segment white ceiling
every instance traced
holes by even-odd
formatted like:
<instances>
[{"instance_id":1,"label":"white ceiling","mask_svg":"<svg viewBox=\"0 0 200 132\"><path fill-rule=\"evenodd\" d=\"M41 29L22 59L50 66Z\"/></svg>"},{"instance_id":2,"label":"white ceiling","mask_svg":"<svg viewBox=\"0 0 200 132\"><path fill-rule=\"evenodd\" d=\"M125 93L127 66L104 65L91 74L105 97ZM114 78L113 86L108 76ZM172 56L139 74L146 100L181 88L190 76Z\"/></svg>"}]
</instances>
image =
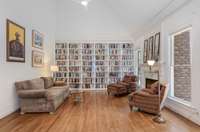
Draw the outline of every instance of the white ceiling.
<instances>
[{"instance_id":1,"label":"white ceiling","mask_svg":"<svg viewBox=\"0 0 200 132\"><path fill-rule=\"evenodd\" d=\"M192 0L104 0L106 4L108 4L113 11L114 12L119 16L119 20L121 21L134 36L149 26L153 25L154 23L158 23L160 20L164 18L168 15L172 13L177 9L181 7L188 2Z\"/></svg>"},{"instance_id":2,"label":"white ceiling","mask_svg":"<svg viewBox=\"0 0 200 132\"><path fill-rule=\"evenodd\" d=\"M141 35L144 31L160 21L173 12L184 5L188 2L193 1L191 0L86 0L89 1L88 11L90 11L90 6L92 6L94 2L100 1L104 3L106 7L110 8L110 11L117 16L117 20L126 27L126 29L133 37L137 37L137 35ZM71 1L80 3L83 0L68 0Z\"/></svg>"}]
</instances>

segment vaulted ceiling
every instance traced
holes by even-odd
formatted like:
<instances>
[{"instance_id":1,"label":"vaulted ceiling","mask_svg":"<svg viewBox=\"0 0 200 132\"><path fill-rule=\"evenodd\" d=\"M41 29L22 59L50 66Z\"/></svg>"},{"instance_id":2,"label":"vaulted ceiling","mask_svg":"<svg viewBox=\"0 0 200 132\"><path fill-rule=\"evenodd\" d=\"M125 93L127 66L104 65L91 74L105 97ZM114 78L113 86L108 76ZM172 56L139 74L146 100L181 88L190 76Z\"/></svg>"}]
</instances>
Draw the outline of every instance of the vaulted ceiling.
<instances>
[{"instance_id":1,"label":"vaulted ceiling","mask_svg":"<svg viewBox=\"0 0 200 132\"><path fill-rule=\"evenodd\" d=\"M170 14L177 10L177 9L181 7L191 0L86 0L84 1L89 1L88 10L88 11L92 11L92 8L96 8L91 6L95 5L95 7L97 3L103 3L115 16L116 17L117 15L117 21L120 22L133 37L137 36L137 35L142 33L146 29L147 29L160 21ZM80 2L84 0L65 0L77 3L82 3Z\"/></svg>"},{"instance_id":2,"label":"vaulted ceiling","mask_svg":"<svg viewBox=\"0 0 200 132\"><path fill-rule=\"evenodd\" d=\"M138 33L139 32L145 30L143 29L148 27L146 26L150 26L164 18L168 15L172 13L177 9L185 4L191 0L105 0L105 4L109 4L109 5L113 10L119 17L120 20L127 28L133 35Z\"/></svg>"}]
</instances>

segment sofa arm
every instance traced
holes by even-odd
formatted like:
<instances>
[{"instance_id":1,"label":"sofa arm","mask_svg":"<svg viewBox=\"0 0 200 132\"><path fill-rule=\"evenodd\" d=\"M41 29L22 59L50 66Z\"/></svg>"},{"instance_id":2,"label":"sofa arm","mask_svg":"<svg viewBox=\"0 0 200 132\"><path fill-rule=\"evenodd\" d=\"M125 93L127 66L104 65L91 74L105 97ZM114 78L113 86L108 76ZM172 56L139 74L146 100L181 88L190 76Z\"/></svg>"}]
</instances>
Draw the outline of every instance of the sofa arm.
<instances>
[{"instance_id":1,"label":"sofa arm","mask_svg":"<svg viewBox=\"0 0 200 132\"><path fill-rule=\"evenodd\" d=\"M18 96L21 98L45 98L46 96L46 91L44 90L20 90L22 91L18 91Z\"/></svg>"},{"instance_id":2,"label":"sofa arm","mask_svg":"<svg viewBox=\"0 0 200 132\"><path fill-rule=\"evenodd\" d=\"M66 85L65 81L55 81L54 84L54 86L65 86Z\"/></svg>"}]
</instances>

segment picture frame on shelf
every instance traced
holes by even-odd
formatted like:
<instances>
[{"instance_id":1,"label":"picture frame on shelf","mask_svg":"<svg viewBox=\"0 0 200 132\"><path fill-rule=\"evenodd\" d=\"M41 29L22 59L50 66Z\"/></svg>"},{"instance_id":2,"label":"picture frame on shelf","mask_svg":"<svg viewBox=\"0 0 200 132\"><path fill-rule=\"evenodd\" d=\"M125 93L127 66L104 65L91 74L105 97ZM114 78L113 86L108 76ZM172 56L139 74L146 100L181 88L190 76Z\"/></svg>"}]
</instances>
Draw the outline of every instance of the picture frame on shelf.
<instances>
[{"instance_id":1,"label":"picture frame on shelf","mask_svg":"<svg viewBox=\"0 0 200 132\"><path fill-rule=\"evenodd\" d=\"M32 47L40 49L43 49L44 47L44 35L41 33L35 30L32 30Z\"/></svg>"},{"instance_id":2,"label":"picture frame on shelf","mask_svg":"<svg viewBox=\"0 0 200 132\"><path fill-rule=\"evenodd\" d=\"M36 50L33 50L32 53L32 67L40 68L44 67L44 53Z\"/></svg>"},{"instance_id":3,"label":"picture frame on shelf","mask_svg":"<svg viewBox=\"0 0 200 132\"><path fill-rule=\"evenodd\" d=\"M153 52L154 54L154 36L152 36L149 38L148 49L148 55L146 56L148 56L147 60L152 59L153 59L154 55Z\"/></svg>"},{"instance_id":4,"label":"picture frame on shelf","mask_svg":"<svg viewBox=\"0 0 200 132\"><path fill-rule=\"evenodd\" d=\"M7 56L7 62L18 62L25 63L25 28L8 19L7 18L6 25L6 40Z\"/></svg>"},{"instance_id":5,"label":"picture frame on shelf","mask_svg":"<svg viewBox=\"0 0 200 132\"><path fill-rule=\"evenodd\" d=\"M157 61L159 61L160 53L160 32L159 32L155 34L154 41L154 53L155 61L159 62Z\"/></svg>"},{"instance_id":6,"label":"picture frame on shelf","mask_svg":"<svg viewBox=\"0 0 200 132\"><path fill-rule=\"evenodd\" d=\"M143 62L146 63L147 63L148 53L148 39L144 40L144 46L143 57L144 55Z\"/></svg>"}]
</instances>

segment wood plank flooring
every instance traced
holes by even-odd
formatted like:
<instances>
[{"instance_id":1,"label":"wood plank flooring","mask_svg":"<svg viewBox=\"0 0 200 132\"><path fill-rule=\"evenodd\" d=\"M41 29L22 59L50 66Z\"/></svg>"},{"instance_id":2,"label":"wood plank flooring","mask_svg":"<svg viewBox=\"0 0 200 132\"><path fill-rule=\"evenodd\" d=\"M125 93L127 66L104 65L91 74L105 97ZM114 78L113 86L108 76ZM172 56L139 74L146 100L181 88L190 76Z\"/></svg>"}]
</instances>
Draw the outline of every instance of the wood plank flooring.
<instances>
[{"instance_id":1,"label":"wood plank flooring","mask_svg":"<svg viewBox=\"0 0 200 132\"><path fill-rule=\"evenodd\" d=\"M157 124L152 121L153 116L148 114L137 112L130 112L129 110L127 97L117 97L107 96L105 92L84 92L82 96L84 101L78 104L74 104L71 97L60 107L54 115L49 115L48 113L19 115L19 112L16 112L3 119L0 120L0 132L200 132L200 127L166 109L162 112L167 121L167 124Z\"/></svg>"}]
</instances>

